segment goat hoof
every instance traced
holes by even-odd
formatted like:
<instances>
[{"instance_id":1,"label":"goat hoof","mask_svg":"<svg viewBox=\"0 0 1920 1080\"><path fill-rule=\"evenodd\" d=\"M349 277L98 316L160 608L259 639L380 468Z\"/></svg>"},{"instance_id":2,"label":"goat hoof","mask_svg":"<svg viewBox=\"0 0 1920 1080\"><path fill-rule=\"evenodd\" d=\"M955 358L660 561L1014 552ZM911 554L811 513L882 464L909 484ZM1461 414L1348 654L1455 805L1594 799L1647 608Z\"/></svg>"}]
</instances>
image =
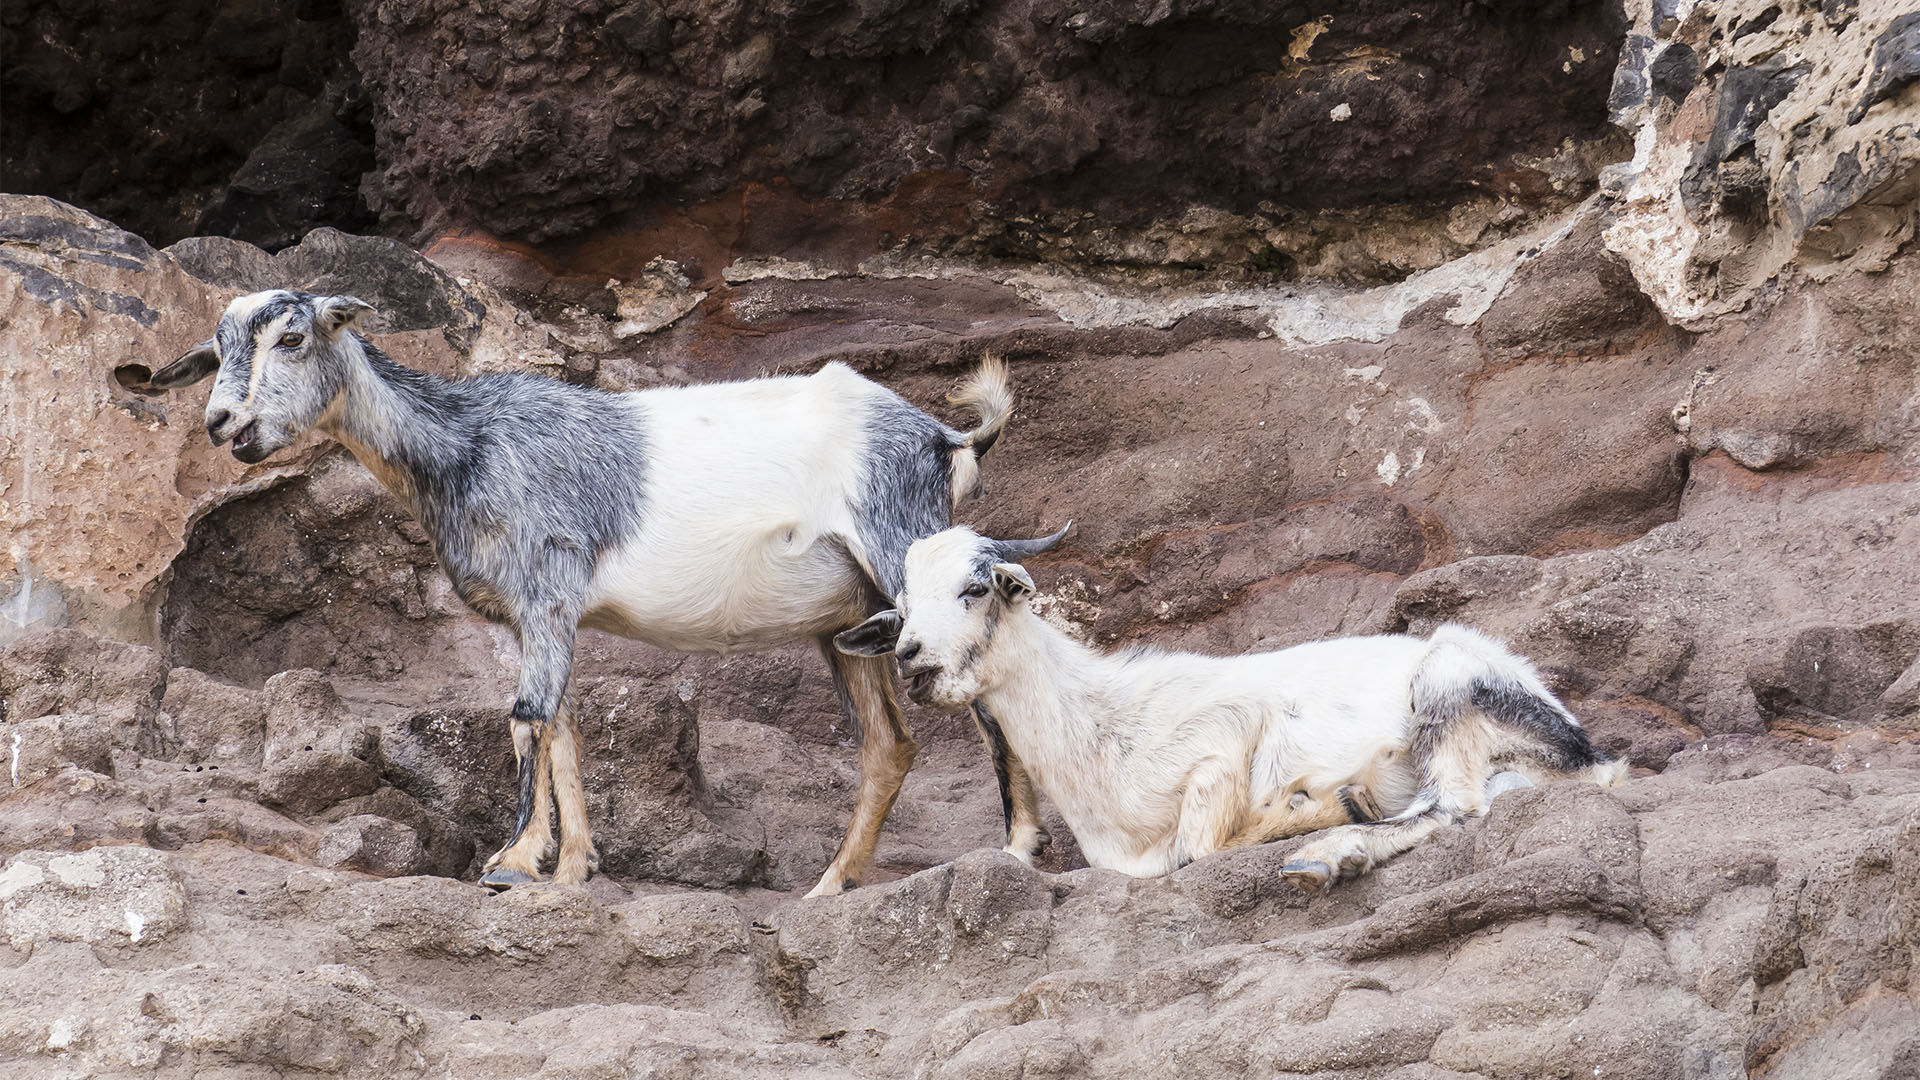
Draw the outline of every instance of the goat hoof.
<instances>
[{"instance_id":1,"label":"goat hoof","mask_svg":"<svg viewBox=\"0 0 1920 1080\"><path fill-rule=\"evenodd\" d=\"M1516 771L1507 770L1495 774L1486 782L1485 797L1489 803L1508 791L1518 790L1534 786L1533 782L1523 774Z\"/></svg>"},{"instance_id":2,"label":"goat hoof","mask_svg":"<svg viewBox=\"0 0 1920 1080\"><path fill-rule=\"evenodd\" d=\"M1362 784L1348 784L1338 789L1337 795L1353 822L1360 823L1367 823L1379 821L1383 815L1370 790Z\"/></svg>"},{"instance_id":3,"label":"goat hoof","mask_svg":"<svg viewBox=\"0 0 1920 1080\"><path fill-rule=\"evenodd\" d=\"M1299 860L1286 863L1281 870L1283 880L1305 894L1312 895L1322 892L1333 879L1333 869L1329 864L1315 860Z\"/></svg>"},{"instance_id":4,"label":"goat hoof","mask_svg":"<svg viewBox=\"0 0 1920 1080\"><path fill-rule=\"evenodd\" d=\"M841 895L857 887L857 882L850 879L843 879L830 875L821 880L813 889L806 894L805 899L811 899L820 897Z\"/></svg>"},{"instance_id":5,"label":"goat hoof","mask_svg":"<svg viewBox=\"0 0 1920 1080\"><path fill-rule=\"evenodd\" d=\"M497 891L504 891L518 885L536 883L540 880L536 876L520 871L501 868L496 868L483 876L478 883L482 886Z\"/></svg>"}]
</instances>

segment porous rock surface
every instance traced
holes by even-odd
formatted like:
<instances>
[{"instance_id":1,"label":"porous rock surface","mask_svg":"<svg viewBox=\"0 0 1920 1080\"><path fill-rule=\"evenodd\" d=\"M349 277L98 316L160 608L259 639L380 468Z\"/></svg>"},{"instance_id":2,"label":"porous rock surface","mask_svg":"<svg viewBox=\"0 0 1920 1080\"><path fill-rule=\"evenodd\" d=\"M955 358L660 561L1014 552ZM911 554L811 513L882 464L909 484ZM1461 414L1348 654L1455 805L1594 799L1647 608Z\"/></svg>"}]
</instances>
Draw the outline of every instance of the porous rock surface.
<instances>
[{"instance_id":1,"label":"porous rock surface","mask_svg":"<svg viewBox=\"0 0 1920 1080\"><path fill-rule=\"evenodd\" d=\"M705 126L658 139L691 155L671 212L615 205L580 162L538 146L480 139L484 170L432 126L472 108L479 133L539 127L510 118L549 109L561 129L666 91L598 89L606 70L558 3L501 6L498 42L537 45L489 77L475 10L456 4L301 5L299 19L354 20L359 71L402 88L408 108L381 115L381 170L369 189L425 255L393 239L318 228L278 251L194 236L164 250L74 206L0 195L0 1072L53 1076L1912 1077L1920 1074L1920 260L1909 252L1912 18L1888 4L1481 5L1451 18L1495 27L1453 69L1493 82L1550 54L1573 95L1601 93L1620 137L1571 121L1599 98L1468 118L1526 138L1438 139L1378 177L1410 182L1466 168L1461 156L1579 135L1541 178L1356 192L1346 240L1264 242L1301 255L1288 273L1248 276L1245 241L1311 201L1249 212L1204 168L1130 171L1191 229L1125 217L1110 231L1032 220L1005 246L896 244L951 205L886 152L940 98L914 99L903 82L863 98L892 110L789 160L744 148L768 132L831 127L823 112L781 128ZM373 302L375 340L405 362L448 374L532 370L614 390L816 368L841 359L951 420L942 397L984 352L1010 360L1020 407L961 518L1002 536L1077 523L1060 551L1034 562L1042 611L1099 643L1240 651L1460 619L1512 640L1635 777L1612 793L1573 784L1505 795L1370 878L1305 899L1277 876L1292 843L1216 855L1153 882L1086 868L1062 822L1035 870L991 850L1000 842L998 799L963 716L912 710L921 749L866 887L829 900L800 899L828 860L852 805L856 733L846 730L822 663L800 647L751 656L679 657L590 632L581 639L576 694L603 873L587 885L498 895L470 884L512 813L508 706L516 652L507 634L460 610L422 532L357 463L315 437L257 467L214 450L200 433L205 390L143 391L142 376L208 334L233 295L278 284L354 293ZM1094 8L1021 23L1001 6L875 9L861 18L918 27L934 85L997 94L941 65L1003 47L1078 41L1020 86L1047 88L1052 127L988 109L977 131L1071 135L1073 120L1137 92L1153 124L1266 84L1313 89L1359 64L1391 95L1437 31L1381 16L1332 20L1278 71L1223 69L1213 87L1138 82L1115 58L1301 27L1326 13L1288 7ZM814 10L627 29L732 100L766 86L842 93L861 56ZM1127 141L1049 173L1048 147L1024 144L968 175L1001 185L951 235L1113 174ZM431 42L467 59L426 87L407 63ZM587 230L574 244L532 249L534 210ZM1355 98L1343 120L1360 145L1401 146ZM83 5L26 6L40 27L98 19ZM766 126L811 98L765 95Z\"/></svg>"},{"instance_id":2,"label":"porous rock surface","mask_svg":"<svg viewBox=\"0 0 1920 1080\"><path fill-rule=\"evenodd\" d=\"M922 247L1129 264L1221 264L1283 276L1318 264L1363 277L1406 272L1406 244L1389 238L1355 258L1326 258L1322 248L1368 230L1381 205L1431 244L1463 249L1481 232L1592 190L1596 143L1614 143L1605 97L1627 22L1617 6L1592 0L1313 4L1265 2L832 4L663 0L522 0L508 4L422 0L235 0L177 3L22 0L0 14L1 88L21 119L0 133L9 190L51 195L90 208L159 244L209 232L281 250L318 225L362 232L373 222L416 241L451 228L477 228L512 241L580 240L603 228L715 227L759 254Z\"/></svg>"}]
</instances>

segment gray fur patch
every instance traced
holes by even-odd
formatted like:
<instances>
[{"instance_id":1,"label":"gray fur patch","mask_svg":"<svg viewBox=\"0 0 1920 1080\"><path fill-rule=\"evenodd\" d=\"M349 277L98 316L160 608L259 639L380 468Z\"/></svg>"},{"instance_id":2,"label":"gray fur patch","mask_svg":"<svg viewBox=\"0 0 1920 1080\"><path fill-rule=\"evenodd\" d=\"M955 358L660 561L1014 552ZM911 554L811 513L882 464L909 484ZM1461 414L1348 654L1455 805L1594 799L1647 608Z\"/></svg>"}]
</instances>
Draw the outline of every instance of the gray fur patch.
<instances>
[{"instance_id":1,"label":"gray fur patch","mask_svg":"<svg viewBox=\"0 0 1920 1080\"><path fill-rule=\"evenodd\" d=\"M235 394L244 399L255 361L255 335L275 319L289 312L305 311L308 317L289 329L304 332L310 327L313 303L317 298L310 294L287 292L260 305L244 320L223 316L215 334L221 366L216 380L236 386Z\"/></svg>"},{"instance_id":2,"label":"gray fur patch","mask_svg":"<svg viewBox=\"0 0 1920 1080\"><path fill-rule=\"evenodd\" d=\"M1569 773L1607 760L1592 744L1587 734L1558 703L1542 698L1520 685L1476 679L1470 693L1471 704L1502 726L1522 735L1531 746L1531 755L1550 768Z\"/></svg>"},{"instance_id":3,"label":"gray fur patch","mask_svg":"<svg viewBox=\"0 0 1920 1080\"><path fill-rule=\"evenodd\" d=\"M867 475L856 510L859 539L869 554L877 582L890 601L897 601L904 587L904 559L907 550L915 541L945 529L951 518L951 454L966 438L891 392L876 397L865 416Z\"/></svg>"},{"instance_id":4,"label":"gray fur patch","mask_svg":"<svg viewBox=\"0 0 1920 1080\"><path fill-rule=\"evenodd\" d=\"M999 788L1003 813L1003 824L1008 841L1012 839L1013 800L1010 782L1010 750L1003 730L996 717L980 702L976 701L971 704L979 731L989 751Z\"/></svg>"},{"instance_id":5,"label":"gray fur patch","mask_svg":"<svg viewBox=\"0 0 1920 1080\"><path fill-rule=\"evenodd\" d=\"M520 700L515 705L545 720L558 708L570 668L572 641L597 561L606 551L639 530L647 470L646 444L634 412L609 394L523 373L451 382L398 365L367 344L368 360L402 413L386 426L398 436L379 451L409 480L419 516L455 589L480 615L517 626L524 651Z\"/></svg>"}]
</instances>

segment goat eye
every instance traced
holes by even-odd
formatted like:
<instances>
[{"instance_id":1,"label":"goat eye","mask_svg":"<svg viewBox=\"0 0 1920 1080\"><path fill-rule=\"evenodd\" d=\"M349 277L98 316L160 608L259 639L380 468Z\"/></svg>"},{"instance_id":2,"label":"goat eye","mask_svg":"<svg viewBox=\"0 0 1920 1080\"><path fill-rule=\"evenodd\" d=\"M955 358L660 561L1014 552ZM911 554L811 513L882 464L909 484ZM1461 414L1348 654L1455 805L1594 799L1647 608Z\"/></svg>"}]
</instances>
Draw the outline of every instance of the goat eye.
<instances>
[{"instance_id":1,"label":"goat eye","mask_svg":"<svg viewBox=\"0 0 1920 1080\"><path fill-rule=\"evenodd\" d=\"M984 596L988 590L985 584L976 582L971 584L964 589L961 595L966 598L978 598Z\"/></svg>"},{"instance_id":2,"label":"goat eye","mask_svg":"<svg viewBox=\"0 0 1920 1080\"><path fill-rule=\"evenodd\" d=\"M289 333L282 336L279 341L279 345L286 348L293 348L298 346L304 342L304 335L297 333Z\"/></svg>"}]
</instances>

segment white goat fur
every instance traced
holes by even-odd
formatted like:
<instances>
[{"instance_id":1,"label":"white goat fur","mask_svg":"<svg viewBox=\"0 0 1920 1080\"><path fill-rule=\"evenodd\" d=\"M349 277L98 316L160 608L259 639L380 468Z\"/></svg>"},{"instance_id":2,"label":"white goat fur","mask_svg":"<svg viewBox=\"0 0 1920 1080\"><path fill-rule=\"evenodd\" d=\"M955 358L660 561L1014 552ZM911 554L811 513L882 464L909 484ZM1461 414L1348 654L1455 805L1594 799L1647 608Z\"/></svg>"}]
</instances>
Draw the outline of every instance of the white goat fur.
<instances>
[{"instance_id":1,"label":"white goat fur","mask_svg":"<svg viewBox=\"0 0 1920 1080\"><path fill-rule=\"evenodd\" d=\"M859 535L854 515L865 482L867 434L853 405L886 391L837 362L809 376L657 389L623 396L649 437L649 510L636 534L602 558L589 589L583 625L610 629L671 650L724 652L765 649L821 629L849 606L837 543Z\"/></svg>"},{"instance_id":2,"label":"white goat fur","mask_svg":"<svg viewBox=\"0 0 1920 1080\"><path fill-rule=\"evenodd\" d=\"M1397 635L1337 639L1233 658L1141 650L1106 655L1079 643L1030 610L1031 580L1019 565L993 562L993 542L961 527L919 541L909 549L895 651L919 698L946 705L974 701L999 721L1009 748L1054 801L1091 864L1143 877L1164 874L1220 848L1280 838L1353 820L1339 797L1346 785L1360 785L1389 820L1339 828L1299 852L1295 863L1323 862L1326 874L1306 873L1311 888L1364 871L1460 815L1484 812L1486 780L1495 759L1526 759L1522 771L1580 775L1610 787L1624 776L1623 764L1600 757L1528 664L1492 639L1460 625L1442 626L1428 639ZM1564 724L1551 732L1520 731L1470 703L1487 686Z\"/></svg>"}]
</instances>

